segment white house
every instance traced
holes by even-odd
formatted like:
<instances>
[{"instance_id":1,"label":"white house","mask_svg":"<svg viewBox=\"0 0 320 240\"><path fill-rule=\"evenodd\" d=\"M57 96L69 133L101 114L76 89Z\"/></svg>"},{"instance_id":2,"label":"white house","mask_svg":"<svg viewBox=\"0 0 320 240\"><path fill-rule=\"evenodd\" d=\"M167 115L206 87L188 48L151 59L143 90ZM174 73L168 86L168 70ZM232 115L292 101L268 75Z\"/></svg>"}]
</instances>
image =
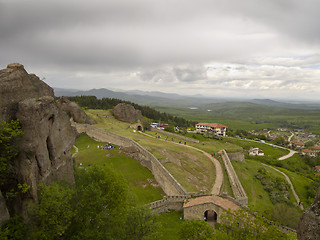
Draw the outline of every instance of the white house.
<instances>
[{"instance_id":1,"label":"white house","mask_svg":"<svg viewBox=\"0 0 320 240\"><path fill-rule=\"evenodd\" d=\"M222 125L217 123L200 123L196 124L196 129L197 133L212 132L216 135L225 136L226 136L226 134L227 126Z\"/></svg>"}]
</instances>

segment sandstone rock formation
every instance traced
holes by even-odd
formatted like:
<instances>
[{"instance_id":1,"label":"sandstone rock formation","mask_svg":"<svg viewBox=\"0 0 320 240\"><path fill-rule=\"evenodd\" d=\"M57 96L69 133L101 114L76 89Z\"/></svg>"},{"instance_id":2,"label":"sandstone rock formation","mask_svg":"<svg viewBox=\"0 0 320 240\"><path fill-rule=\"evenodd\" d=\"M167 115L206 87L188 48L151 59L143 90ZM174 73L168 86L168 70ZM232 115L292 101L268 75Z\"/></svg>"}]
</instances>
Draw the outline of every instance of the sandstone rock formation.
<instances>
[{"instance_id":1,"label":"sandstone rock formation","mask_svg":"<svg viewBox=\"0 0 320 240\"><path fill-rule=\"evenodd\" d=\"M18 108L18 103L23 100L29 98L35 98L43 96L50 96L54 97L54 93L52 88L51 88L45 83L39 79L36 75L27 73L22 65L17 63L13 63L8 65L6 69L0 70L0 121L8 121L15 118L15 114Z\"/></svg>"},{"instance_id":2,"label":"sandstone rock formation","mask_svg":"<svg viewBox=\"0 0 320 240\"><path fill-rule=\"evenodd\" d=\"M26 218L27 204L29 200L37 200L38 197L37 192L39 183L44 183L49 184L60 179L64 179L70 182L74 182L73 167L70 150L73 145L75 138L75 134L70 122L68 115L64 112L54 98L53 89L33 75L26 72L21 64L11 64L5 69L0 71L0 121L4 120L8 121L19 118L24 133L17 145L19 150L19 154L11 165L15 170L16 178L20 184L27 183L31 189L25 194L20 196L14 202L6 205L11 214L21 214Z\"/></svg>"},{"instance_id":3,"label":"sandstone rock formation","mask_svg":"<svg viewBox=\"0 0 320 240\"><path fill-rule=\"evenodd\" d=\"M120 103L115 107L113 111L115 118L121 121L132 123L142 119L142 115L140 110L136 110L132 105L124 103Z\"/></svg>"},{"instance_id":4,"label":"sandstone rock formation","mask_svg":"<svg viewBox=\"0 0 320 240\"><path fill-rule=\"evenodd\" d=\"M61 107L75 122L80 123L93 124L96 122L88 116L82 109L79 105L75 103L70 101L67 97L61 97L58 101L58 103Z\"/></svg>"},{"instance_id":5,"label":"sandstone rock formation","mask_svg":"<svg viewBox=\"0 0 320 240\"><path fill-rule=\"evenodd\" d=\"M320 239L320 186L319 188L316 197L313 203L305 210L300 219L300 220L297 231L297 235L299 240L311 240Z\"/></svg>"}]
</instances>

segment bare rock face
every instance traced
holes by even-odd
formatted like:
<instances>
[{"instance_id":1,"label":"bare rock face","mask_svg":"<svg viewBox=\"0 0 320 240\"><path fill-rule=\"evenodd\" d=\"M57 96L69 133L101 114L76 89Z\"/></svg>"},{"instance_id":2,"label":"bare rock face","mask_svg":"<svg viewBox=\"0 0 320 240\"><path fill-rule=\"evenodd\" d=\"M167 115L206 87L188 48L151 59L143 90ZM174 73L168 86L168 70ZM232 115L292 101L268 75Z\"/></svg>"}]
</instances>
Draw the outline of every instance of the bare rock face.
<instances>
[{"instance_id":1,"label":"bare rock face","mask_svg":"<svg viewBox=\"0 0 320 240\"><path fill-rule=\"evenodd\" d=\"M300 220L297 231L297 235L299 240L311 240L320 239L320 187L319 187L316 198L315 199L313 203L305 210L300 219Z\"/></svg>"},{"instance_id":2,"label":"bare rock face","mask_svg":"<svg viewBox=\"0 0 320 240\"><path fill-rule=\"evenodd\" d=\"M58 103L65 112L71 117L72 117L75 122L80 123L93 124L96 122L88 116L82 109L79 105L75 103L70 101L67 97L61 97L58 101Z\"/></svg>"},{"instance_id":3,"label":"bare rock face","mask_svg":"<svg viewBox=\"0 0 320 240\"><path fill-rule=\"evenodd\" d=\"M121 121L132 123L142 119L142 115L140 110L136 110L132 105L123 103L120 103L115 107L113 111L115 118Z\"/></svg>"},{"instance_id":4,"label":"bare rock face","mask_svg":"<svg viewBox=\"0 0 320 240\"><path fill-rule=\"evenodd\" d=\"M55 96L52 88L38 78L36 75L27 73L22 65L17 63L13 63L8 65L6 69L0 70L0 121L8 121L15 118L15 114L17 110L19 102L25 99L30 98L35 98L43 96Z\"/></svg>"},{"instance_id":5,"label":"bare rock face","mask_svg":"<svg viewBox=\"0 0 320 240\"><path fill-rule=\"evenodd\" d=\"M1 225L4 221L9 219L10 217L6 204L5 200L0 190L0 223Z\"/></svg>"},{"instance_id":6,"label":"bare rock face","mask_svg":"<svg viewBox=\"0 0 320 240\"><path fill-rule=\"evenodd\" d=\"M73 164L70 151L73 145L75 138L75 133L71 125L68 115L62 110L60 105L54 99L53 89L33 75L26 72L21 64L11 64L5 69L0 71L0 121L8 121L19 118L23 131L23 135L17 144L19 150L19 154L11 165L15 170L16 178L20 184L27 183L30 187L27 193L20 196L13 201L5 203L10 214L20 214L27 218L27 205L30 200L34 201L38 199L38 183L44 183L49 184L55 181L64 179L72 183L74 182L73 168ZM1 197L4 193L3 191L0 197L0 213L2 216L2 210Z\"/></svg>"}]
</instances>

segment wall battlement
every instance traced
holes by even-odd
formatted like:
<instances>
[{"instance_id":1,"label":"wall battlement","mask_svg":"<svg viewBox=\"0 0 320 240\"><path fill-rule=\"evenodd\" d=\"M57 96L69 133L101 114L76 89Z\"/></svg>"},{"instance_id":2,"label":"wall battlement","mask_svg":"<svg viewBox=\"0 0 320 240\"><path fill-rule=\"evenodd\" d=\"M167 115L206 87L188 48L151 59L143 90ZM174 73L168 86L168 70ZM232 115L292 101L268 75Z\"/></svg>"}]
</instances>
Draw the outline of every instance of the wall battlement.
<instances>
[{"instance_id":1,"label":"wall battlement","mask_svg":"<svg viewBox=\"0 0 320 240\"><path fill-rule=\"evenodd\" d=\"M222 157L223 162L225 166L228 176L231 186L232 190L237 202L242 205L244 206L248 206L248 198L246 194L240 181L239 180L237 175L225 150L222 150L219 152Z\"/></svg>"}]
</instances>

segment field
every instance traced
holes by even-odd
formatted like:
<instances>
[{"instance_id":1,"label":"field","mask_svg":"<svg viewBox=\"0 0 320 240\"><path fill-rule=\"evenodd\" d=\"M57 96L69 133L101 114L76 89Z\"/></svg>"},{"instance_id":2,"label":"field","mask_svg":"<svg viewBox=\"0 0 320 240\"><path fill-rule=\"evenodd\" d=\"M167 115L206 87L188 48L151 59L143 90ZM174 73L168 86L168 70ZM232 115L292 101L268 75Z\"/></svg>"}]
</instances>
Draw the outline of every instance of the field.
<instances>
[{"instance_id":1,"label":"field","mask_svg":"<svg viewBox=\"0 0 320 240\"><path fill-rule=\"evenodd\" d=\"M244 162L233 162L234 167L249 199L249 207L254 211L260 212L265 216L272 218L280 205L282 209L289 209L293 219L290 223L284 222L282 223L295 228L300 213L290 188L289 189L283 175L272 169L261 165L264 163L271 165L286 173L290 178L299 196L305 207L311 203L312 199L311 189L314 184L314 178L312 170L303 160L298 154L286 160L280 161L276 160L282 156L288 154L288 150L267 145L257 141L234 138L225 138L221 140L207 139L199 136L200 143L187 143L187 145L191 145L216 156L220 160L217 154L221 149L225 149L229 152L247 150L254 146L264 150L265 157L252 157L245 153L246 159ZM130 138L137 142L153 154L178 181L188 192L196 192L203 190L207 192L213 185L215 177L215 170L211 161L201 153L193 149L185 148L184 143L176 144L181 140L169 137L163 134L147 131L143 134L133 131L130 127L129 123L120 122L115 119L110 111L98 110L87 110L88 115L95 119L97 123L95 126ZM140 167L136 166L127 165L129 160L118 160L116 154L112 156L108 156L108 161L102 160L102 158L106 159L105 153L104 156L96 157L95 164L102 164L115 169L123 174L131 185L129 187L133 189L133 194L140 204L153 201L162 197L163 193L155 191L155 181L150 177L151 173L137 173L137 176L131 172L141 170L132 170ZM93 143L88 144L88 139L81 145L81 138L76 141L83 155L77 154L77 162L82 161L86 164L94 163L87 160L92 156L102 154L90 152L93 144L96 152L96 147L98 143ZM229 196L233 196L231 188L226 172L224 170L224 175L225 181L221 192L226 192ZM263 171L268 177L263 181L256 176ZM285 191L279 190L279 184L286 189ZM281 221L281 215L275 220ZM147 194L151 197L140 197ZM133 160L134 163L139 165L138 161ZM179 213L171 213L169 217ZM188 135L193 138L193 133ZM117 159L112 162L112 158Z\"/></svg>"},{"instance_id":2,"label":"field","mask_svg":"<svg viewBox=\"0 0 320 240\"><path fill-rule=\"evenodd\" d=\"M207 192L212 188L215 177L215 171L213 163L208 158L198 151L188 148L183 145L172 144L172 139L170 138L167 142L157 139L154 132L147 132L148 136L135 132L129 128L130 124L117 121L109 111L95 110L88 110L89 115L93 117L97 122L96 126L101 128L130 138L137 142L148 150L157 158L188 192L197 192L201 190ZM176 143L181 140L173 139ZM108 115L108 117L100 117ZM164 139L163 135L160 139Z\"/></svg>"},{"instance_id":3,"label":"field","mask_svg":"<svg viewBox=\"0 0 320 240\"><path fill-rule=\"evenodd\" d=\"M191 109L185 106L176 106L173 104L169 105L153 106L156 110L168 113L191 120L202 122L217 122L226 125L231 129L258 130L268 128L275 129L281 127L295 129L303 129L317 133L320 133L320 110L311 106L299 105L279 105L270 106L263 104L259 104L247 102L215 102L217 103L212 103L197 105L198 109Z\"/></svg>"},{"instance_id":4,"label":"field","mask_svg":"<svg viewBox=\"0 0 320 240\"><path fill-rule=\"evenodd\" d=\"M128 157L124 154L118 148L110 150L99 149L98 146L102 146L107 143L100 143L93 140L86 135L82 134L76 141L74 145L78 147L79 151L75 156L76 164L79 168L80 162L84 168L89 166L87 165L97 165L103 168L112 168L118 173L127 181L132 199L138 203L139 205L148 203L162 199L164 195L163 191L158 185L153 176L149 170L141 166L139 162L134 159Z\"/></svg>"}]
</instances>

